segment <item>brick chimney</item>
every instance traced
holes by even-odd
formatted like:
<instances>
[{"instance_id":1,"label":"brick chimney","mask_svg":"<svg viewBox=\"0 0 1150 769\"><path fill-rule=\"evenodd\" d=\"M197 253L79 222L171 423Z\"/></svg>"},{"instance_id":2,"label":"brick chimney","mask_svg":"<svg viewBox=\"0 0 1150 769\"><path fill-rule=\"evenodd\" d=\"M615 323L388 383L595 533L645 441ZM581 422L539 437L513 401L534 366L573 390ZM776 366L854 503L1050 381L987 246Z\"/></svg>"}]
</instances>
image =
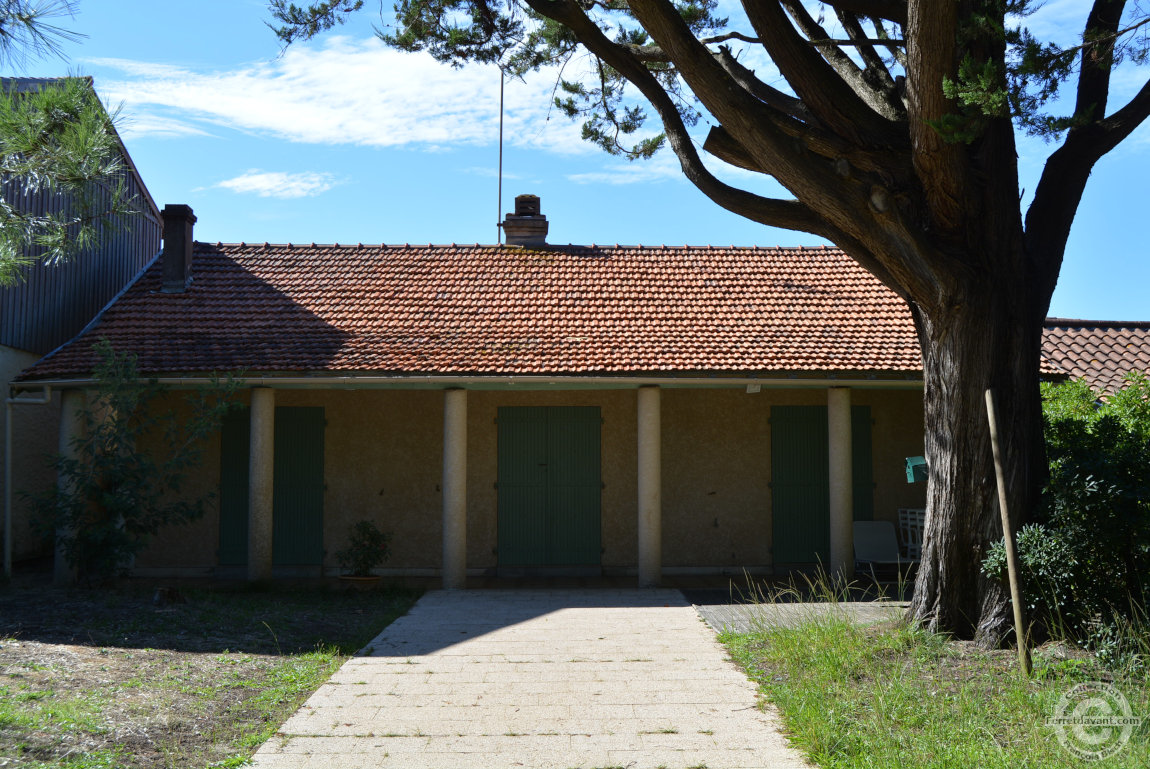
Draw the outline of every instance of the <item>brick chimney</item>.
<instances>
[{"instance_id":1,"label":"brick chimney","mask_svg":"<svg viewBox=\"0 0 1150 769\"><path fill-rule=\"evenodd\" d=\"M535 195L520 195L515 198L515 214L508 213L502 225L507 244L531 247L541 247L546 245L546 237L548 230L547 218L540 213L540 198Z\"/></svg>"},{"instance_id":2,"label":"brick chimney","mask_svg":"<svg viewBox=\"0 0 1150 769\"><path fill-rule=\"evenodd\" d=\"M197 220L190 206L179 204L166 204L162 212L163 230L162 229L163 247L161 258L162 266L162 293L183 293L192 280L191 271L193 243L193 226Z\"/></svg>"}]
</instances>

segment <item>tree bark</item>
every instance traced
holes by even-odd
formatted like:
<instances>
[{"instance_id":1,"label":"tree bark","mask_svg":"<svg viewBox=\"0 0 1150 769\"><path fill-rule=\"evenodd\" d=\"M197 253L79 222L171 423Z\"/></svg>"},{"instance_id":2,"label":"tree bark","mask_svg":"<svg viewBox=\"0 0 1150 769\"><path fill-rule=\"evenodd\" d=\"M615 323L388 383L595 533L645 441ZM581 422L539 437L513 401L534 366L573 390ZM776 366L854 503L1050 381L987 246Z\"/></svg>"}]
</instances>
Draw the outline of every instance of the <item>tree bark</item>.
<instances>
[{"instance_id":1,"label":"tree bark","mask_svg":"<svg viewBox=\"0 0 1150 769\"><path fill-rule=\"evenodd\" d=\"M978 567L991 544L1002 538L984 395L986 388L995 387L1012 527L1026 520L1038 502L1045 473L1038 374L1042 321L1033 317L1038 304L1045 308L1045 301L1026 302L1015 283L986 281L967 291L947 308L933 313L915 312L924 362L925 451L929 466L927 514L920 565L909 617L931 630L973 639L983 646L1001 646L1012 630L1009 592L999 582L985 578Z\"/></svg>"}]
</instances>

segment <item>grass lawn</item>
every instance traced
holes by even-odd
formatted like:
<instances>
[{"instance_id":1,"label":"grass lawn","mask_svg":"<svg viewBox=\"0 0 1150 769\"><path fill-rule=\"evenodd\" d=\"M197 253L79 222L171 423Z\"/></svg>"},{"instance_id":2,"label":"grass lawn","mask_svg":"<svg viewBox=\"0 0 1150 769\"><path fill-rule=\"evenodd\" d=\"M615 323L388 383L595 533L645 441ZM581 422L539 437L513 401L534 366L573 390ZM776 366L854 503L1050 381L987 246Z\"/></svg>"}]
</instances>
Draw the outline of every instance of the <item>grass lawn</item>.
<instances>
[{"instance_id":1,"label":"grass lawn","mask_svg":"<svg viewBox=\"0 0 1150 769\"><path fill-rule=\"evenodd\" d=\"M10 587L0 590L0 766L92 768L99 767L239 767L317 687L351 655L411 606L418 594L395 590L363 591L277 586L264 589L181 589L176 601L155 606L151 585L133 584L119 588L93 591Z\"/></svg>"},{"instance_id":2,"label":"grass lawn","mask_svg":"<svg viewBox=\"0 0 1150 769\"><path fill-rule=\"evenodd\" d=\"M1029 769L1150 767L1150 676L1145 672L1116 679L1088 656L1050 648L1035 655L1035 676L1028 681L1019 675L1014 650L989 651L893 623L871 626L854 625L835 613L788 628L771 628L747 634L726 633L720 637L734 658L760 686L766 699L778 706L792 740L822 769L857 767ZM1103 761L1088 761L1063 748L1046 722L1060 697L1078 682L1111 680L1128 699L1134 715L1148 717L1123 750Z\"/></svg>"}]
</instances>

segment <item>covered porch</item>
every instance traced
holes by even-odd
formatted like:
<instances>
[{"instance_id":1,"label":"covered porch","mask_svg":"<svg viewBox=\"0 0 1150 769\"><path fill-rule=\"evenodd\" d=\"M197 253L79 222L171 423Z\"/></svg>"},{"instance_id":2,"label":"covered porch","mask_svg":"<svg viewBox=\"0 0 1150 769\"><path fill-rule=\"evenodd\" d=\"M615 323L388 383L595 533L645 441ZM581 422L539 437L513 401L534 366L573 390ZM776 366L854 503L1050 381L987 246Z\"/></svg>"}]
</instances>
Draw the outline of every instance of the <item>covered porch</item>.
<instances>
[{"instance_id":1,"label":"covered porch","mask_svg":"<svg viewBox=\"0 0 1150 769\"><path fill-rule=\"evenodd\" d=\"M767 575L818 565L849 574L853 565L851 526L853 519L894 519L898 507L922 505L923 488L906 486L901 459L922 451L921 385L913 380L852 379L792 381L706 378L461 378L418 381L344 377L342 381L252 380L245 409L234 411L193 483L197 491L218 493L218 511L189 526L163 534L137 560L137 574L264 578L339 574L334 553L343 547L350 525L367 519L392 535L390 560L376 572L385 576L434 578L453 590L482 577L589 576L624 577L642 586L660 586L665 575Z\"/></svg>"}]
</instances>

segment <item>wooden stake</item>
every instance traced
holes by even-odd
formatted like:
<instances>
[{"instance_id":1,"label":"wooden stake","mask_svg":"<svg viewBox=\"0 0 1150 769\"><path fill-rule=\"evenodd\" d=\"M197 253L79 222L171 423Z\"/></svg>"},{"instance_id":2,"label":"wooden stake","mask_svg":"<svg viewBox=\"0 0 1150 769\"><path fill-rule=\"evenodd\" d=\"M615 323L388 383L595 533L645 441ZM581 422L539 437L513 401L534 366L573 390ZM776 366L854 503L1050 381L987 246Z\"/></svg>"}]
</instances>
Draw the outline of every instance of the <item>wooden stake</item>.
<instances>
[{"instance_id":1,"label":"wooden stake","mask_svg":"<svg viewBox=\"0 0 1150 769\"><path fill-rule=\"evenodd\" d=\"M1025 676L1029 677L1031 670L1031 660L1028 646L1026 642L1022 600L1017 564L1014 535L1009 518L1004 472L1001 457L994 397L992 389L987 389L985 395L993 456L994 460L1002 526L1003 529L1009 582L1012 601L1020 668Z\"/></svg>"}]
</instances>

